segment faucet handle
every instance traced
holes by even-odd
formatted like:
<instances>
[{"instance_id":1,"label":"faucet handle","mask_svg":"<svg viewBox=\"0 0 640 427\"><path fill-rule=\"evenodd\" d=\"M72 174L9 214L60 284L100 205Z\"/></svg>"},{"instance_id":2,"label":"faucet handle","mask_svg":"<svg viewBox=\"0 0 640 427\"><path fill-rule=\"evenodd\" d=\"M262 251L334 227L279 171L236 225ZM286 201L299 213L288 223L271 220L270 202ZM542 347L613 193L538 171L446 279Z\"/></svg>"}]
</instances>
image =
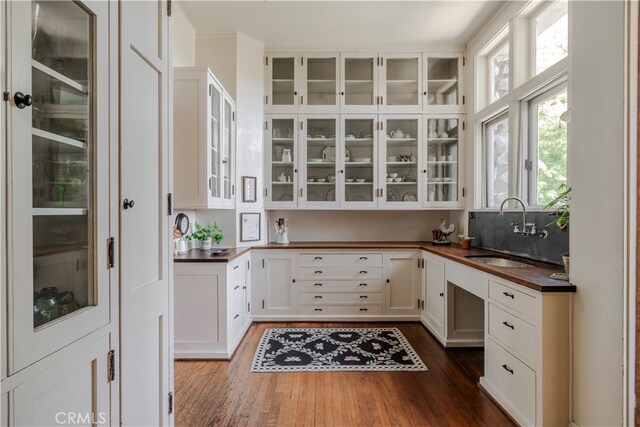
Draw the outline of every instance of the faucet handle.
<instances>
[{"instance_id":1,"label":"faucet handle","mask_svg":"<svg viewBox=\"0 0 640 427\"><path fill-rule=\"evenodd\" d=\"M512 223L509 224L513 226L514 226L514 230L512 231L515 233L520 233L519 226L519 224L517 223L512 222Z\"/></svg>"},{"instance_id":2,"label":"faucet handle","mask_svg":"<svg viewBox=\"0 0 640 427\"><path fill-rule=\"evenodd\" d=\"M533 235L537 233L537 229L535 224L533 223L527 223L526 222L525 227L524 231L526 232L528 228L530 230L529 233L529 234Z\"/></svg>"}]
</instances>

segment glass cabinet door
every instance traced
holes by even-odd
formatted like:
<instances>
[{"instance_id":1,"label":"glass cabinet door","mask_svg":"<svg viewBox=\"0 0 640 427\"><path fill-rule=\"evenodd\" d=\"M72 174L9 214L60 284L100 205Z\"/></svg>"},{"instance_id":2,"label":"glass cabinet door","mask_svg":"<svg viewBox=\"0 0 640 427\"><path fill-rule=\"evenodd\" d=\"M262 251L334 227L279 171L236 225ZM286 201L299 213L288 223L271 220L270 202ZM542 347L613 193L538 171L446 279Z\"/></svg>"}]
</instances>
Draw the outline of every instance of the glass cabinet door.
<instances>
[{"instance_id":1,"label":"glass cabinet door","mask_svg":"<svg viewBox=\"0 0 640 427\"><path fill-rule=\"evenodd\" d=\"M377 55L362 55L354 54L342 57L342 77L343 85L341 93L342 101L341 106L348 111L374 111L377 107L377 90L376 86L377 82Z\"/></svg>"},{"instance_id":2,"label":"glass cabinet door","mask_svg":"<svg viewBox=\"0 0 640 427\"><path fill-rule=\"evenodd\" d=\"M375 132L375 117L351 117L343 119L342 138L345 153L344 166L344 191L342 199L345 206L360 208L376 206L376 182L377 140Z\"/></svg>"},{"instance_id":3,"label":"glass cabinet door","mask_svg":"<svg viewBox=\"0 0 640 427\"><path fill-rule=\"evenodd\" d=\"M414 112L416 108L422 106L420 93L422 85L421 80L422 68L420 55L399 57L388 56L381 58L384 62L384 94L381 104L392 110L403 111L409 111L409 106Z\"/></svg>"},{"instance_id":4,"label":"glass cabinet door","mask_svg":"<svg viewBox=\"0 0 640 427\"><path fill-rule=\"evenodd\" d=\"M457 106L461 104L459 93L459 77L461 57L455 56L453 57L428 57L425 62L426 86L424 94L427 97L425 101L427 106Z\"/></svg>"},{"instance_id":5,"label":"glass cabinet door","mask_svg":"<svg viewBox=\"0 0 640 427\"><path fill-rule=\"evenodd\" d=\"M337 56L327 57L307 57L303 59L305 79L305 97L302 98L301 104L306 107L305 111L319 111L326 110L330 107L337 107L338 103L338 61Z\"/></svg>"},{"instance_id":6,"label":"glass cabinet door","mask_svg":"<svg viewBox=\"0 0 640 427\"><path fill-rule=\"evenodd\" d=\"M221 160L220 137L222 95L222 89L211 81L209 82L209 118L210 124L209 135L210 165L208 186L210 198L216 200L220 199L221 186L220 169Z\"/></svg>"},{"instance_id":7,"label":"glass cabinet door","mask_svg":"<svg viewBox=\"0 0 640 427\"><path fill-rule=\"evenodd\" d=\"M267 191L267 199L270 200L269 205L276 207L295 207L297 199L296 195L297 181L297 142L296 121L295 117L272 117L268 126L268 147L266 155L269 163L267 167L270 185Z\"/></svg>"},{"instance_id":8,"label":"glass cabinet door","mask_svg":"<svg viewBox=\"0 0 640 427\"><path fill-rule=\"evenodd\" d=\"M296 58L292 56L290 57L270 57L268 66L270 70L269 77L270 92L267 101L267 106L280 107L289 107L297 105L297 91L295 77L296 79Z\"/></svg>"},{"instance_id":9,"label":"glass cabinet door","mask_svg":"<svg viewBox=\"0 0 640 427\"><path fill-rule=\"evenodd\" d=\"M420 140L421 136L420 129L421 118L412 116L386 118L384 125L384 156L381 160L384 172L380 178L383 180L383 198L385 206L418 206L421 199L418 189L421 178L419 172L419 160L422 154Z\"/></svg>"},{"instance_id":10,"label":"glass cabinet door","mask_svg":"<svg viewBox=\"0 0 640 427\"><path fill-rule=\"evenodd\" d=\"M13 268L8 281L11 296L9 325L12 330L10 370L18 370L108 322L108 298L109 280L106 264L109 208L108 181L109 147L108 120L108 59L107 42L108 17L106 4L88 6L73 2L51 1L32 1L13 4L10 17L15 32L11 42L12 105L9 124L11 128L9 143L12 152L9 200L11 244L9 258Z\"/></svg>"},{"instance_id":11,"label":"glass cabinet door","mask_svg":"<svg viewBox=\"0 0 640 427\"><path fill-rule=\"evenodd\" d=\"M428 118L426 128L427 147L426 152L427 175L426 182L426 202L430 204L458 202L459 198L459 162L460 156L459 131L460 119L456 117L447 117L443 118Z\"/></svg>"},{"instance_id":12,"label":"glass cabinet door","mask_svg":"<svg viewBox=\"0 0 640 427\"><path fill-rule=\"evenodd\" d=\"M337 128L337 118L326 118L306 118L304 125L304 155L305 171L302 195L303 205L308 206L327 207L336 206L339 199L337 194L338 184L337 166L340 160L336 142Z\"/></svg>"},{"instance_id":13,"label":"glass cabinet door","mask_svg":"<svg viewBox=\"0 0 640 427\"><path fill-rule=\"evenodd\" d=\"M231 156L234 132L234 117L233 107L229 99L225 95L223 106L223 125L222 164L221 168L222 172L222 185L223 205L226 207L233 204L232 180L231 176L232 160Z\"/></svg>"}]
</instances>

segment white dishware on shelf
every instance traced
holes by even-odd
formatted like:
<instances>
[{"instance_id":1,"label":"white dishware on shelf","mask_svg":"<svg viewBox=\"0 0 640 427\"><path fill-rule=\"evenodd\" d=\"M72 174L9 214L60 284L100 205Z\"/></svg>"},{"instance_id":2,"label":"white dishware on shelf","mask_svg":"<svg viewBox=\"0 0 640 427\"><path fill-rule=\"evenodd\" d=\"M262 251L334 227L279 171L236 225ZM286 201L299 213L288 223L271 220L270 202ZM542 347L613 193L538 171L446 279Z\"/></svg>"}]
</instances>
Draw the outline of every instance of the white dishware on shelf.
<instances>
[{"instance_id":1,"label":"white dishware on shelf","mask_svg":"<svg viewBox=\"0 0 640 427\"><path fill-rule=\"evenodd\" d=\"M415 155L411 155L410 157L410 161L412 162L416 162L417 161L417 157Z\"/></svg>"},{"instance_id":2,"label":"white dishware on shelf","mask_svg":"<svg viewBox=\"0 0 640 427\"><path fill-rule=\"evenodd\" d=\"M393 179L394 181L394 182L398 183L403 181L403 178L399 177L397 177Z\"/></svg>"},{"instance_id":3,"label":"white dishware on shelf","mask_svg":"<svg viewBox=\"0 0 640 427\"><path fill-rule=\"evenodd\" d=\"M387 159L388 162L395 162L397 159L397 157L395 156L388 156Z\"/></svg>"},{"instance_id":4,"label":"white dishware on shelf","mask_svg":"<svg viewBox=\"0 0 640 427\"><path fill-rule=\"evenodd\" d=\"M353 183L354 181L354 179L352 178L347 178L344 180L348 183Z\"/></svg>"},{"instance_id":5,"label":"white dishware on shelf","mask_svg":"<svg viewBox=\"0 0 640 427\"><path fill-rule=\"evenodd\" d=\"M354 158L353 161L357 163L369 163L371 162L371 158Z\"/></svg>"},{"instance_id":6,"label":"white dishware on shelf","mask_svg":"<svg viewBox=\"0 0 640 427\"><path fill-rule=\"evenodd\" d=\"M387 183L389 183L393 182L393 178L387 177L386 180Z\"/></svg>"},{"instance_id":7,"label":"white dishware on shelf","mask_svg":"<svg viewBox=\"0 0 640 427\"><path fill-rule=\"evenodd\" d=\"M286 149L286 148L282 150L282 154L281 161L284 162L292 162L292 154L291 149Z\"/></svg>"},{"instance_id":8,"label":"white dishware on shelf","mask_svg":"<svg viewBox=\"0 0 640 427\"><path fill-rule=\"evenodd\" d=\"M308 161L308 163L322 163L323 161L323 159L311 158L309 158Z\"/></svg>"},{"instance_id":9,"label":"white dishware on shelf","mask_svg":"<svg viewBox=\"0 0 640 427\"><path fill-rule=\"evenodd\" d=\"M441 132L439 136L441 138L448 138L448 134L445 132Z\"/></svg>"},{"instance_id":10,"label":"white dishware on shelf","mask_svg":"<svg viewBox=\"0 0 640 427\"><path fill-rule=\"evenodd\" d=\"M277 181L280 182L286 182L286 178L284 174L285 173L281 173L277 178Z\"/></svg>"},{"instance_id":11,"label":"white dishware on shelf","mask_svg":"<svg viewBox=\"0 0 640 427\"><path fill-rule=\"evenodd\" d=\"M396 129L398 130L392 131L390 132L391 138L396 139L401 139L405 138L404 132L400 129Z\"/></svg>"},{"instance_id":12,"label":"white dishware on shelf","mask_svg":"<svg viewBox=\"0 0 640 427\"><path fill-rule=\"evenodd\" d=\"M446 160L446 157L444 156L440 156L438 160L442 162Z\"/></svg>"},{"instance_id":13,"label":"white dishware on shelf","mask_svg":"<svg viewBox=\"0 0 640 427\"><path fill-rule=\"evenodd\" d=\"M317 182L322 183L326 182L327 180L324 178L319 178L318 177Z\"/></svg>"},{"instance_id":14,"label":"white dishware on shelf","mask_svg":"<svg viewBox=\"0 0 640 427\"><path fill-rule=\"evenodd\" d=\"M388 176L389 177L393 179L397 177L398 175L398 173L389 173Z\"/></svg>"},{"instance_id":15,"label":"white dishware on shelf","mask_svg":"<svg viewBox=\"0 0 640 427\"><path fill-rule=\"evenodd\" d=\"M436 157L435 155L431 155L430 157L429 155L429 161L434 162L436 161Z\"/></svg>"},{"instance_id":16,"label":"white dishware on shelf","mask_svg":"<svg viewBox=\"0 0 640 427\"><path fill-rule=\"evenodd\" d=\"M365 182L365 179L363 178L359 178L355 180L357 181L355 182L361 183Z\"/></svg>"},{"instance_id":17,"label":"white dishware on shelf","mask_svg":"<svg viewBox=\"0 0 640 427\"><path fill-rule=\"evenodd\" d=\"M307 182L313 182L316 180L313 178L309 178L308 177Z\"/></svg>"},{"instance_id":18,"label":"white dishware on shelf","mask_svg":"<svg viewBox=\"0 0 640 427\"><path fill-rule=\"evenodd\" d=\"M335 182L335 178L336 179L334 175L328 175L327 178L328 181L331 182Z\"/></svg>"},{"instance_id":19,"label":"white dishware on shelf","mask_svg":"<svg viewBox=\"0 0 640 427\"><path fill-rule=\"evenodd\" d=\"M332 188L327 192L326 199L326 201L335 201L335 190L336 189Z\"/></svg>"},{"instance_id":20,"label":"white dishware on shelf","mask_svg":"<svg viewBox=\"0 0 640 427\"><path fill-rule=\"evenodd\" d=\"M417 194L413 192L410 192L403 195L403 201L408 202L412 202L417 201Z\"/></svg>"}]
</instances>

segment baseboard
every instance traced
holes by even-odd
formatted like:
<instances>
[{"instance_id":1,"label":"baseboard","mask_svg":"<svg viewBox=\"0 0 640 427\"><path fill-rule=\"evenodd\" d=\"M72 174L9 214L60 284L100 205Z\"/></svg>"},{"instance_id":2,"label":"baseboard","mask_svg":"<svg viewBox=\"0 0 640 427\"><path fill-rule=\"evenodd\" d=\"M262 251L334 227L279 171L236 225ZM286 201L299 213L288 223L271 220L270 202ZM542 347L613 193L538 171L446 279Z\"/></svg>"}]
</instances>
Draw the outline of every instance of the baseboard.
<instances>
[{"instance_id":1,"label":"baseboard","mask_svg":"<svg viewBox=\"0 0 640 427\"><path fill-rule=\"evenodd\" d=\"M174 360L181 360L214 359L229 359L229 353L225 351L216 352L194 351L174 351Z\"/></svg>"}]
</instances>

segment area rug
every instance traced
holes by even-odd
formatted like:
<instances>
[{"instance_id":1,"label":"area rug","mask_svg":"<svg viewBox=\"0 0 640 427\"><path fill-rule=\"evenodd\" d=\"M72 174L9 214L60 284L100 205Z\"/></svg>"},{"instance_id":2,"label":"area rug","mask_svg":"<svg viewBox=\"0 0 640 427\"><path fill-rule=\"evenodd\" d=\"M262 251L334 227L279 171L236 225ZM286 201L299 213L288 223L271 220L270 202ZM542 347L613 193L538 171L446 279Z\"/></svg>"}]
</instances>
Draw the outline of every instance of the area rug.
<instances>
[{"instance_id":1,"label":"area rug","mask_svg":"<svg viewBox=\"0 0 640 427\"><path fill-rule=\"evenodd\" d=\"M403 335L397 328L270 328L265 330L257 348L250 372L332 371L424 371L428 369Z\"/></svg>"}]
</instances>

